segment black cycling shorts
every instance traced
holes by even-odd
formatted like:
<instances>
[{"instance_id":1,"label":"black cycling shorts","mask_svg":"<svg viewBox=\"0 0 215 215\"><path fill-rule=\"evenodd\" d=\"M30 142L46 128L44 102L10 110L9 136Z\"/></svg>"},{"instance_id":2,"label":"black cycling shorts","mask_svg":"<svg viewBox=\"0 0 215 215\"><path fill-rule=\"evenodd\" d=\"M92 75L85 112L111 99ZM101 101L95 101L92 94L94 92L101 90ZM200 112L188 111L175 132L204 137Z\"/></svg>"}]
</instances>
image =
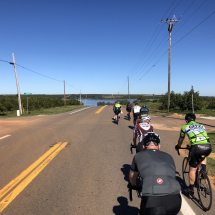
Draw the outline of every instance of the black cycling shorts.
<instances>
[{"instance_id":1,"label":"black cycling shorts","mask_svg":"<svg viewBox=\"0 0 215 215\"><path fill-rule=\"evenodd\" d=\"M127 112L131 112L131 109L127 109L126 108Z\"/></svg>"},{"instance_id":2,"label":"black cycling shorts","mask_svg":"<svg viewBox=\"0 0 215 215\"><path fill-rule=\"evenodd\" d=\"M170 194L172 195L160 196L146 196L142 197L142 199L140 207L140 215L174 215L178 214L181 208L181 195L179 194Z\"/></svg>"},{"instance_id":3,"label":"black cycling shorts","mask_svg":"<svg viewBox=\"0 0 215 215\"><path fill-rule=\"evenodd\" d=\"M114 115L117 115L121 113L121 111L120 110L116 110L114 113L116 114Z\"/></svg>"},{"instance_id":4,"label":"black cycling shorts","mask_svg":"<svg viewBox=\"0 0 215 215\"><path fill-rule=\"evenodd\" d=\"M140 113L134 113L133 115L135 116L133 117L137 119L138 116L139 118Z\"/></svg>"},{"instance_id":5,"label":"black cycling shorts","mask_svg":"<svg viewBox=\"0 0 215 215\"><path fill-rule=\"evenodd\" d=\"M206 157L211 153L212 149L211 144L195 144L197 145L192 145L189 153L189 165L194 168L195 168L198 166L200 159L202 162L205 158Z\"/></svg>"}]
</instances>

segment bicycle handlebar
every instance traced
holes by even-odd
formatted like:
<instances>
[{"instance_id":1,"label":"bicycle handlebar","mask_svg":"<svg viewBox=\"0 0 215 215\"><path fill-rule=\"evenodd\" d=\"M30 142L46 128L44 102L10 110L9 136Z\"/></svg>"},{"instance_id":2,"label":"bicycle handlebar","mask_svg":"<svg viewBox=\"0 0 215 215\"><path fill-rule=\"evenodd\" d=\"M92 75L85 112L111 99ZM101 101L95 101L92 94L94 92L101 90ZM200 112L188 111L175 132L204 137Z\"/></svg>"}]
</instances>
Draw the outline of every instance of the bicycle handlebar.
<instances>
[{"instance_id":1,"label":"bicycle handlebar","mask_svg":"<svg viewBox=\"0 0 215 215\"><path fill-rule=\"evenodd\" d=\"M129 198L131 202L133 200L132 195L132 190L141 190L142 188L142 186L136 187L138 186L133 186L129 183L127 186L129 189Z\"/></svg>"},{"instance_id":2,"label":"bicycle handlebar","mask_svg":"<svg viewBox=\"0 0 215 215\"><path fill-rule=\"evenodd\" d=\"M133 150L132 149L137 147L135 146L131 143L130 148L131 154L133 154Z\"/></svg>"},{"instance_id":3,"label":"bicycle handlebar","mask_svg":"<svg viewBox=\"0 0 215 215\"><path fill-rule=\"evenodd\" d=\"M187 147L182 147L178 148L177 153L178 151L178 155L180 155L179 150L180 149L185 149L190 150L190 146L188 144Z\"/></svg>"}]
</instances>

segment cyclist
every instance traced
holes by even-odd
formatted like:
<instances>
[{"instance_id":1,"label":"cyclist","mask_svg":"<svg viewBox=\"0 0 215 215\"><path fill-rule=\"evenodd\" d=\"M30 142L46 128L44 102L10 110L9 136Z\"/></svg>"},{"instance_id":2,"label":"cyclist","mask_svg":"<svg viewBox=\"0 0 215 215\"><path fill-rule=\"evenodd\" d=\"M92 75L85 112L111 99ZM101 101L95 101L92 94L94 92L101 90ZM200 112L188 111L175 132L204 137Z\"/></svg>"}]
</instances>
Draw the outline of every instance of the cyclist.
<instances>
[{"instance_id":1,"label":"cyclist","mask_svg":"<svg viewBox=\"0 0 215 215\"><path fill-rule=\"evenodd\" d=\"M121 118L120 117L121 110L121 106L118 101L115 105L114 109L115 117L115 121L118 125L117 117Z\"/></svg>"},{"instance_id":2,"label":"cyclist","mask_svg":"<svg viewBox=\"0 0 215 215\"><path fill-rule=\"evenodd\" d=\"M189 156L189 163L190 167L189 174L190 185L187 189L186 191L192 194L194 194L194 190L193 189L195 181L196 176L196 172L199 161L199 159L203 156L207 157L211 152L212 150L208 135L207 135L205 127L201 124L196 122L195 123L196 117L194 113L189 113L185 115L185 120L187 124L182 127L180 132L180 136L178 142L178 143L175 147L176 151L180 148L184 140L185 136L186 133L190 141L191 146ZM204 159L201 163L202 169L204 171L206 171L206 163L207 161L205 157Z\"/></svg>"},{"instance_id":3,"label":"cyclist","mask_svg":"<svg viewBox=\"0 0 215 215\"><path fill-rule=\"evenodd\" d=\"M144 104L141 109L140 111L141 115L148 115L149 110L147 109L145 104Z\"/></svg>"},{"instance_id":4,"label":"cyclist","mask_svg":"<svg viewBox=\"0 0 215 215\"><path fill-rule=\"evenodd\" d=\"M140 112L141 107L137 105L139 104L137 103L136 102L134 108L133 106L133 110L134 124L135 127L136 123L138 116L139 118Z\"/></svg>"},{"instance_id":5,"label":"cyclist","mask_svg":"<svg viewBox=\"0 0 215 215\"><path fill-rule=\"evenodd\" d=\"M149 132L144 135L142 142L144 150L138 153L134 156L129 174L129 178L130 182L127 186L133 188L136 184L136 178L139 173L143 181L142 186L142 195L140 207L140 215L164 215L168 214L175 215L179 213L181 206L180 184L178 182L175 178L175 164L172 156L164 152L160 151L160 136L153 132Z\"/></svg>"},{"instance_id":6,"label":"cyclist","mask_svg":"<svg viewBox=\"0 0 215 215\"><path fill-rule=\"evenodd\" d=\"M115 118L115 106L117 103L117 101L115 101L113 105L114 118L113 116L114 120Z\"/></svg>"},{"instance_id":7,"label":"cyclist","mask_svg":"<svg viewBox=\"0 0 215 215\"><path fill-rule=\"evenodd\" d=\"M132 105L129 103L131 102L128 102L126 107L127 115L128 115L130 116L129 121L131 117L131 113Z\"/></svg>"},{"instance_id":8,"label":"cyclist","mask_svg":"<svg viewBox=\"0 0 215 215\"><path fill-rule=\"evenodd\" d=\"M150 125L151 120L150 116L144 116L140 119L138 119L137 125L135 127L133 131L133 144L136 148L136 153L138 153L138 152L143 150L142 143L142 139L144 135L148 132L153 132L154 130L153 126ZM136 146L136 140L138 136L138 143Z\"/></svg>"}]
</instances>

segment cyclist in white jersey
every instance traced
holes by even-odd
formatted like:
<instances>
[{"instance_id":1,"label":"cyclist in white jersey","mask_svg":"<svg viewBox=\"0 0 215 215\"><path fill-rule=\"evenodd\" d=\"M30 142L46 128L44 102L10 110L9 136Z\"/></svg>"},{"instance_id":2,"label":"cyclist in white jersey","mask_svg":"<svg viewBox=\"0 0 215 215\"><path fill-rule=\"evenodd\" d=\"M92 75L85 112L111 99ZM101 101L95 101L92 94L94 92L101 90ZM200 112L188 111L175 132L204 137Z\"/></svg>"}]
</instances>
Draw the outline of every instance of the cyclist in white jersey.
<instances>
[{"instance_id":1,"label":"cyclist in white jersey","mask_svg":"<svg viewBox=\"0 0 215 215\"><path fill-rule=\"evenodd\" d=\"M133 144L136 148L136 152L142 151L143 150L142 143L142 139L145 134L149 132L154 132L154 129L152 125L150 125L151 120L150 116L144 116L140 119L138 119L138 121L133 131ZM138 144L136 144L136 140L138 137Z\"/></svg>"},{"instance_id":2,"label":"cyclist in white jersey","mask_svg":"<svg viewBox=\"0 0 215 215\"><path fill-rule=\"evenodd\" d=\"M140 105L139 107L137 102L133 108L133 112L134 122L134 127L136 124L137 118L139 117L141 108Z\"/></svg>"}]
</instances>

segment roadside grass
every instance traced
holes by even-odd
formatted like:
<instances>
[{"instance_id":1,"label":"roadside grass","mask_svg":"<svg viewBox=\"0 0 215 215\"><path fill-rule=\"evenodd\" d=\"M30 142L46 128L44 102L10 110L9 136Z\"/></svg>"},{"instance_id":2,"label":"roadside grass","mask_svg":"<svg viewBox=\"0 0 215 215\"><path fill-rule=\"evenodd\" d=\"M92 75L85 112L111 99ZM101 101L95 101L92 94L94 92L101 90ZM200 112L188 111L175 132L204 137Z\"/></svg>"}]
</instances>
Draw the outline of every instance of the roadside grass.
<instances>
[{"instance_id":1,"label":"roadside grass","mask_svg":"<svg viewBox=\"0 0 215 215\"><path fill-rule=\"evenodd\" d=\"M212 146L212 153L215 153L215 131L210 131L212 132L208 132L208 135L210 139L210 142Z\"/></svg>"},{"instance_id":2,"label":"roadside grass","mask_svg":"<svg viewBox=\"0 0 215 215\"><path fill-rule=\"evenodd\" d=\"M23 117L28 116L42 115L46 115L57 114L71 111L77 109L83 108L88 106L76 105L70 105L72 106L68 106L64 107L65 106L59 107L50 108L44 109L42 109L30 111L29 110L28 115L26 109L24 112L21 116ZM17 111L10 111L6 112L0 113L0 118L17 117Z\"/></svg>"},{"instance_id":3,"label":"roadside grass","mask_svg":"<svg viewBox=\"0 0 215 215\"><path fill-rule=\"evenodd\" d=\"M207 170L208 174L214 177L215 175L215 159L211 158L208 157L207 160Z\"/></svg>"}]
</instances>

